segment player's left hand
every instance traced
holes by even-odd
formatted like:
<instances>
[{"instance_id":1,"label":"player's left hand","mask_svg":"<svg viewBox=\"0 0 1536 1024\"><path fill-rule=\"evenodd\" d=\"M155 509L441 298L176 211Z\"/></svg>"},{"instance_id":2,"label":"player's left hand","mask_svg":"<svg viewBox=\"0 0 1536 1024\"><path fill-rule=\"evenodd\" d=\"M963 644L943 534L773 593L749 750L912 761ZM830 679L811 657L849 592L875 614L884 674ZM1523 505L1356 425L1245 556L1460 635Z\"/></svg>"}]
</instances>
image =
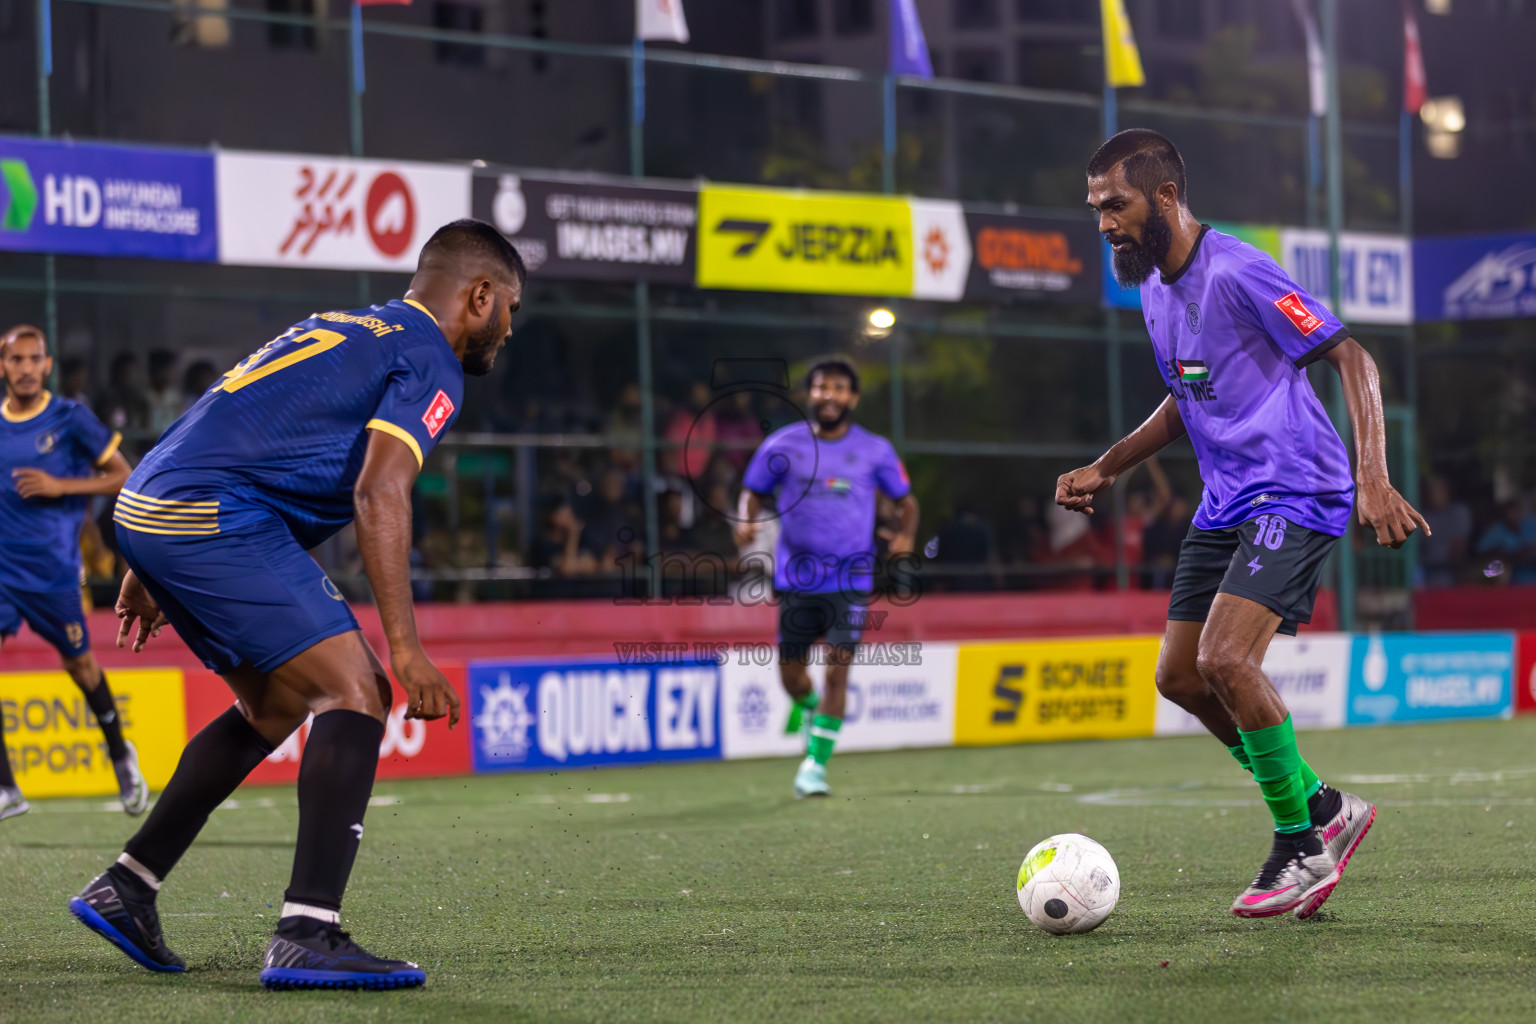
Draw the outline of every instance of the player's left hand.
<instances>
[{"instance_id":1,"label":"player's left hand","mask_svg":"<svg viewBox=\"0 0 1536 1024\"><path fill-rule=\"evenodd\" d=\"M17 492L23 499L46 498L55 498L63 495L63 482L41 469L28 467L13 470L12 475Z\"/></svg>"},{"instance_id":2,"label":"player's left hand","mask_svg":"<svg viewBox=\"0 0 1536 1024\"><path fill-rule=\"evenodd\" d=\"M1423 516L1406 501L1399 492L1384 479L1374 479L1358 486L1356 506L1359 522L1364 526L1375 531L1378 545L1400 549L1411 534L1420 529L1428 536L1433 534Z\"/></svg>"},{"instance_id":3,"label":"player's left hand","mask_svg":"<svg viewBox=\"0 0 1536 1024\"><path fill-rule=\"evenodd\" d=\"M893 556L912 553L915 549L915 536L909 533L900 533L893 529L884 528L877 531L877 536L887 541L889 554Z\"/></svg>"},{"instance_id":4,"label":"player's left hand","mask_svg":"<svg viewBox=\"0 0 1536 1024\"><path fill-rule=\"evenodd\" d=\"M448 716L450 729L456 725L460 717L461 699L446 678L419 648L391 655L391 663L394 676L408 696L406 718L433 720Z\"/></svg>"},{"instance_id":5,"label":"player's left hand","mask_svg":"<svg viewBox=\"0 0 1536 1024\"><path fill-rule=\"evenodd\" d=\"M117 645L120 649L129 643L130 634L134 633L131 649L134 653L142 653L150 637L158 637L161 631L168 623L157 604L131 569L124 577L115 610L120 619L120 624Z\"/></svg>"}]
</instances>

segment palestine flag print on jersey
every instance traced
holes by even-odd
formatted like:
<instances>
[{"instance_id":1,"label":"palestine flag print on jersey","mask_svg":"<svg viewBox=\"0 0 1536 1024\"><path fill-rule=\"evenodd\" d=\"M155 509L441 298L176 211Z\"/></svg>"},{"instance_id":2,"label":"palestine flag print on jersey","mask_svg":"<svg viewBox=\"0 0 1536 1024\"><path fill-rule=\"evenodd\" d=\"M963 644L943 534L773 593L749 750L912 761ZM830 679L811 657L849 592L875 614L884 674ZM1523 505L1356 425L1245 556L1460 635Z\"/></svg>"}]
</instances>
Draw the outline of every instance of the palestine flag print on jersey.
<instances>
[{"instance_id":1,"label":"palestine flag print on jersey","mask_svg":"<svg viewBox=\"0 0 1536 1024\"><path fill-rule=\"evenodd\" d=\"M1185 382L1198 382L1208 380L1210 376L1208 368L1203 362L1198 360L1187 359L1178 361L1178 366L1180 373L1180 381Z\"/></svg>"}]
</instances>

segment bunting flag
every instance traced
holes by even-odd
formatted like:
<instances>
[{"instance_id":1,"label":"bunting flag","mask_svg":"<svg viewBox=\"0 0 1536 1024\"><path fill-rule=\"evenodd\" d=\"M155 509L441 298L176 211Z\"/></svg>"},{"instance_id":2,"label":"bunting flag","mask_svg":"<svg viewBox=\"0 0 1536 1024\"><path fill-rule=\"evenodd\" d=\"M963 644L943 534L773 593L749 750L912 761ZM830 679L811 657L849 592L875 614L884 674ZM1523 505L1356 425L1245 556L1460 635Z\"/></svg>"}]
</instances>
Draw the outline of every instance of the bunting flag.
<instances>
[{"instance_id":1,"label":"bunting flag","mask_svg":"<svg viewBox=\"0 0 1536 1024\"><path fill-rule=\"evenodd\" d=\"M690 38L681 0L636 0L635 39L640 40L667 40L682 43L688 43Z\"/></svg>"},{"instance_id":2,"label":"bunting flag","mask_svg":"<svg viewBox=\"0 0 1536 1024\"><path fill-rule=\"evenodd\" d=\"M924 78L933 78L933 71L928 46L914 0L890 0L889 23L889 72L894 75L906 75Z\"/></svg>"},{"instance_id":3,"label":"bunting flag","mask_svg":"<svg viewBox=\"0 0 1536 1024\"><path fill-rule=\"evenodd\" d=\"M1100 0L1105 64L1106 84L1111 87L1137 87L1145 85L1145 78L1137 46L1123 0Z\"/></svg>"},{"instance_id":4,"label":"bunting flag","mask_svg":"<svg viewBox=\"0 0 1536 1024\"><path fill-rule=\"evenodd\" d=\"M1427 77L1423 61L1421 43L1415 14L1411 3L1404 0L1403 4L1405 49L1404 62L1403 111L1417 115L1427 99Z\"/></svg>"},{"instance_id":5,"label":"bunting flag","mask_svg":"<svg viewBox=\"0 0 1536 1024\"><path fill-rule=\"evenodd\" d=\"M1326 65L1317 22L1311 10L1311 0L1291 0L1296 15L1301 24L1304 34L1307 64L1310 106L1310 113L1316 117L1326 116L1328 107L1326 73Z\"/></svg>"}]
</instances>

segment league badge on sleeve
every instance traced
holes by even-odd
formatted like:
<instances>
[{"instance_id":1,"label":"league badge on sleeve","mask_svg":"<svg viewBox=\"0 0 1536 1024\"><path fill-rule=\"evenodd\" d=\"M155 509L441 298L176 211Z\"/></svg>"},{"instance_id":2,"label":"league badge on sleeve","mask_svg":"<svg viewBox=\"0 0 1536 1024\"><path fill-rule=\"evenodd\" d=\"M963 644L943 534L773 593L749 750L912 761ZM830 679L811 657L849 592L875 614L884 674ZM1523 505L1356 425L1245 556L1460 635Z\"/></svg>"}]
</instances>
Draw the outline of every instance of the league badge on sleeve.
<instances>
[{"instance_id":1,"label":"league badge on sleeve","mask_svg":"<svg viewBox=\"0 0 1536 1024\"><path fill-rule=\"evenodd\" d=\"M1319 328L1323 322L1320 318L1310 312L1301 301L1297 292L1294 291L1275 301L1274 305L1284 313L1304 336L1309 336Z\"/></svg>"},{"instance_id":2,"label":"league badge on sleeve","mask_svg":"<svg viewBox=\"0 0 1536 1024\"><path fill-rule=\"evenodd\" d=\"M443 390L439 389L422 419L430 436L436 438L448 421L455 408L453 402Z\"/></svg>"}]
</instances>

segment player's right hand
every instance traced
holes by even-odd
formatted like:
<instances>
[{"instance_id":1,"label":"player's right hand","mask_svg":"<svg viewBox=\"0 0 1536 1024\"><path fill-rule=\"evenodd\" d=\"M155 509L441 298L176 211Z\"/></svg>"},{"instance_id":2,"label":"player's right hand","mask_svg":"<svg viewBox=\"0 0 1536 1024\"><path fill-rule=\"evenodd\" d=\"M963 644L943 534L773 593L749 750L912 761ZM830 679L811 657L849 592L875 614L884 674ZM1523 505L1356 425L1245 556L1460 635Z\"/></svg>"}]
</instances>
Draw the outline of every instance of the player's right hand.
<instances>
[{"instance_id":1,"label":"player's right hand","mask_svg":"<svg viewBox=\"0 0 1536 1024\"><path fill-rule=\"evenodd\" d=\"M460 717L461 699L442 673L436 668L422 651L418 649L397 655L392 654L391 665L394 677L405 691L407 696L406 718L433 720L448 716L450 729L456 725Z\"/></svg>"},{"instance_id":2,"label":"player's right hand","mask_svg":"<svg viewBox=\"0 0 1536 1024\"><path fill-rule=\"evenodd\" d=\"M1092 516L1094 510L1092 506L1097 494L1111 486L1117 477L1106 475L1095 466L1091 465L1061 475L1058 480L1055 498L1057 505Z\"/></svg>"},{"instance_id":3,"label":"player's right hand","mask_svg":"<svg viewBox=\"0 0 1536 1024\"><path fill-rule=\"evenodd\" d=\"M746 547L756 539L759 531L759 524L751 520L743 520L736 523L733 529L733 536L738 547Z\"/></svg>"},{"instance_id":4,"label":"player's right hand","mask_svg":"<svg viewBox=\"0 0 1536 1024\"><path fill-rule=\"evenodd\" d=\"M141 653L150 638L159 636L167 621L157 604L131 569L125 575L115 607L120 623L117 645L120 649L127 644L137 621L137 629L132 641L132 652Z\"/></svg>"}]
</instances>

